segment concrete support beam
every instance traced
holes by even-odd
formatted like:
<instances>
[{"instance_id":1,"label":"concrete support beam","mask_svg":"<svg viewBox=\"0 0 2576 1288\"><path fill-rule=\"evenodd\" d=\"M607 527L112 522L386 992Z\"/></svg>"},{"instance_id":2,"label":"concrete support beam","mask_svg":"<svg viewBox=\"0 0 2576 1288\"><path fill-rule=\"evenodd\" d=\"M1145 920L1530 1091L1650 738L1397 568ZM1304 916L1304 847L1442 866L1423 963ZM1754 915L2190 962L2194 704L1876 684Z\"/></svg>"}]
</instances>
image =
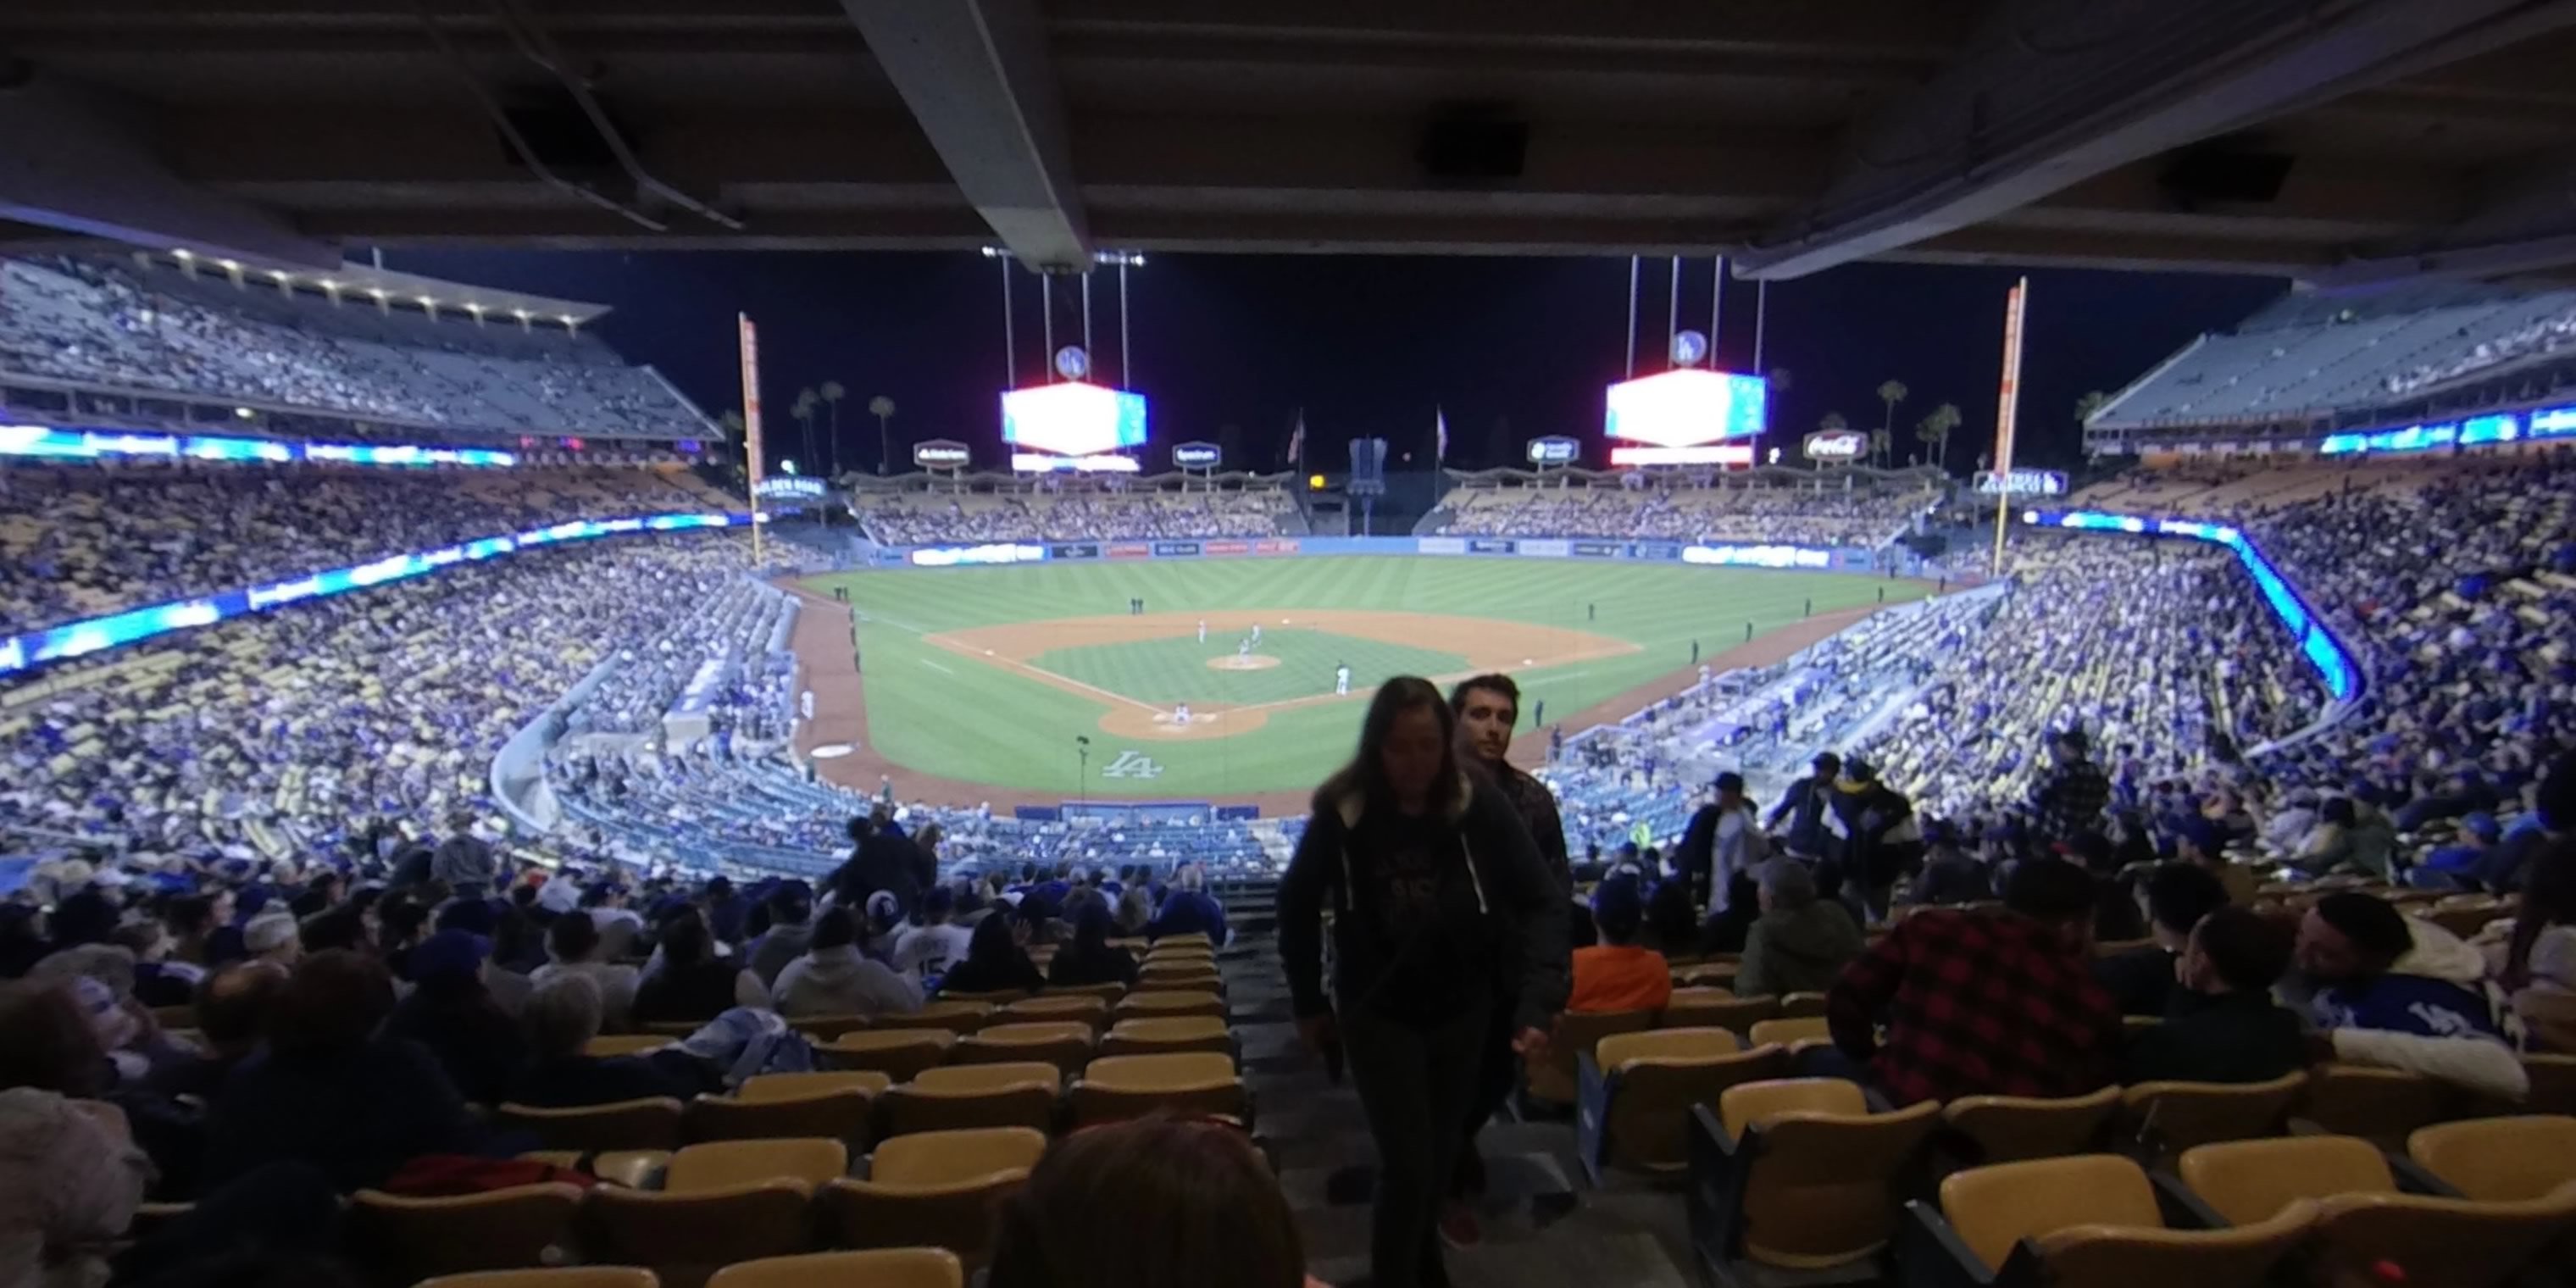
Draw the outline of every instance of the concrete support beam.
<instances>
[{"instance_id":1,"label":"concrete support beam","mask_svg":"<svg viewBox=\"0 0 2576 1288\"><path fill-rule=\"evenodd\" d=\"M151 152L111 99L59 81L38 78L0 92L0 218L83 236L107 238L155 249L187 248L207 256L326 269L341 262L336 250L246 202L206 190L180 177Z\"/></svg>"},{"instance_id":2,"label":"concrete support beam","mask_svg":"<svg viewBox=\"0 0 2576 1288\"><path fill-rule=\"evenodd\" d=\"M2004 0L1964 50L1923 88L1881 108L1859 127L1825 195L1765 232L1736 260L1747 277L1790 278L1894 250L1989 219L2112 168L2337 95L2415 72L2576 20L2576 3L2562 0L2128 0Z\"/></svg>"},{"instance_id":3,"label":"concrete support beam","mask_svg":"<svg viewBox=\"0 0 2576 1288\"><path fill-rule=\"evenodd\" d=\"M2486 277L2557 270L2576 264L2576 153L2559 153L2493 179L2476 210L2434 236L2383 242L2312 277L2318 287L2361 286L2423 276Z\"/></svg>"},{"instance_id":4,"label":"concrete support beam","mask_svg":"<svg viewBox=\"0 0 2576 1288\"><path fill-rule=\"evenodd\" d=\"M842 0L882 70L904 101L966 197L1021 262L1040 269L1082 270L1092 263L1092 240L1073 176L1062 95L1048 56L1045 27L1033 0Z\"/></svg>"}]
</instances>

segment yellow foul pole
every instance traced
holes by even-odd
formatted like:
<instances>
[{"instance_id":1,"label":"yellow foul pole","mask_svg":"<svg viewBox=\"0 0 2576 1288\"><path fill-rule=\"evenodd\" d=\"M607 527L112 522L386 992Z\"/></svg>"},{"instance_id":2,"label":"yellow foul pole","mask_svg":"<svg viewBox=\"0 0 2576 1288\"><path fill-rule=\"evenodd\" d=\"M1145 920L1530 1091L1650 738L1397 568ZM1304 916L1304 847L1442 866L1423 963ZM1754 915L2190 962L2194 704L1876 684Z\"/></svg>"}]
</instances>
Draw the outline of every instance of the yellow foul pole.
<instances>
[{"instance_id":1,"label":"yellow foul pole","mask_svg":"<svg viewBox=\"0 0 2576 1288\"><path fill-rule=\"evenodd\" d=\"M2018 387L2020 383L2028 278L2020 279L2008 292L2005 319L2002 369L1992 474L1997 488L1992 574L2001 577L2010 503Z\"/></svg>"}]
</instances>

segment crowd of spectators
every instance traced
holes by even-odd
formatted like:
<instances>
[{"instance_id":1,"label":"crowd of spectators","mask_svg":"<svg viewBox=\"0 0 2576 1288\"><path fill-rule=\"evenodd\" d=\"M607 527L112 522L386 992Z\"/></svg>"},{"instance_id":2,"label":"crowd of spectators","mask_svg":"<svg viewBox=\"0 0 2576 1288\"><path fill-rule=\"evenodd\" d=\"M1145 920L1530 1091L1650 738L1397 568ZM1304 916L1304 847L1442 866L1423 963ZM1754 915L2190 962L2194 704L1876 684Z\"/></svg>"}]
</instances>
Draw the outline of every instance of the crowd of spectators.
<instances>
[{"instance_id":1,"label":"crowd of spectators","mask_svg":"<svg viewBox=\"0 0 2576 1288\"><path fill-rule=\"evenodd\" d=\"M1300 530L1293 498L1279 490L1166 492L1041 490L1022 493L860 493L852 502L870 539L889 545L899 545L1123 539L1263 538Z\"/></svg>"},{"instance_id":2,"label":"crowd of spectators","mask_svg":"<svg viewBox=\"0 0 2576 1288\"><path fill-rule=\"evenodd\" d=\"M485 431L675 439L711 437L710 428L649 371L627 365L598 340L553 328L523 329L510 319L473 320L460 311L438 319L409 310L381 311L362 298L341 302L238 285L229 279L104 259L47 256L0 259L0 371L142 393L165 393Z\"/></svg>"},{"instance_id":3,"label":"crowd of spectators","mask_svg":"<svg viewBox=\"0 0 2576 1288\"><path fill-rule=\"evenodd\" d=\"M601 519L706 509L708 497L654 470L612 467L465 469L173 462L128 465L0 466L0 636L133 608L237 589L579 518Z\"/></svg>"},{"instance_id":4,"label":"crowd of spectators","mask_svg":"<svg viewBox=\"0 0 2576 1288\"><path fill-rule=\"evenodd\" d=\"M2532 319L2501 335L2481 339L2463 351L2389 375L2382 384L2389 395L2400 396L2515 361L2554 352L2576 341L2576 309Z\"/></svg>"},{"instance_id":5,"label":"crowd of spectators","mask_svg":"<svg viewBox=\"0 0 2576 1288\"><path fill-rule=\"evenodd\" d=\"M1848 489L1828 481L1815 486L1731 488L1532 487L1500 489L1460 488L1443 500L1447 511L1432 530L1441 535L1637 539L1875 547L1900 534L1909 522L1932 505L1935 497L1918 489Z\"/></svg>"}]
</instances>

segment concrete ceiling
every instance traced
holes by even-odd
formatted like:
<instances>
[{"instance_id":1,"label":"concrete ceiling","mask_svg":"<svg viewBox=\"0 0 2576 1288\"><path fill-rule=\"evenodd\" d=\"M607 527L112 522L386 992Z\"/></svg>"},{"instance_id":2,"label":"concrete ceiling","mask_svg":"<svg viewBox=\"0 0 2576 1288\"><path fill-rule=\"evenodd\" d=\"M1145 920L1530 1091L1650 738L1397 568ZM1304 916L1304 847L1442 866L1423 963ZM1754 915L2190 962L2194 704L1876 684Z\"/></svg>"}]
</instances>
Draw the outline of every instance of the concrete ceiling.
<instances>
[{"instance_id":1,"label":"concrete ceiling","mask_svg":"<svg viewBox=\"0 0 2576 1288\"><path fill-rule=\"evenodd\" d=\"M0 9L0 245L90 236L318 267L364 245L497 245L576 248L964 248L1001 242L1036 266L1073 267L1095 250L1733 254L1745 275L1791 277L1861 258L2241 271L2339 282L2557 267L2575 261L2576 0L1704 0L1687 6L1643 0L1271 0L295 0L16 0ZM1482 177L1439 162L1441 129L1463 130ZM2285 164L2274 192L2227 187Z\"/></svg>"}]
</instances>

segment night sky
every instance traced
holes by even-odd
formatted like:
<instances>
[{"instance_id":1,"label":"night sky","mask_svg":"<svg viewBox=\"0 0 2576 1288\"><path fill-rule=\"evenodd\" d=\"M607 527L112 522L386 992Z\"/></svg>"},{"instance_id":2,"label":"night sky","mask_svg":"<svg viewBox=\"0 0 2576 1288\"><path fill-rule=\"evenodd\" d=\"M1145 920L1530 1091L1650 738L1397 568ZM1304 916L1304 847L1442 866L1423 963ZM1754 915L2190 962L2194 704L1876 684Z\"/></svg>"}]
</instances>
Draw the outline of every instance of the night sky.
<instances>
[{"instance_id":1,"label":"night sky","mask_svg":"<svg viewBox=\"0 0 2576 1288\"><path fill-rule=\"evenodd\" d=\"M1134 385L1150 397L1156 444L1214 438L1230 423L1257 467L1276 468L1292 420L1303 407L1314 469L1343 468L1343 440L1370 433L1390 439L1390 468L1426 465L1435 406L1449 417L1452 465L1518 464L1521 442L1544 433L1576 436L1599 465L1603 386L1621 377L1628 260L1157 255L1129 273ZM610 304L600 332L631 359L654 364L712 414L739 403L731 320L745 310L761 328L764 396L773 442L798 432L786 412L798 388L837 378L848 390L840 411L845 466L873 464L877 424L863 409L874 394L892 398L897 461L912 441L945 436L973 445L980 465L1000 457L997 395L1005 380L999 265L972 253L751 253L387 252L388 268ZM1771 288L1762 365L1794 375L1771 409L1775 444L1838 411L1858 428L1881 423L1877 385L1893 377L1911 388L1896 412L1898 454L1917 451L1910 427L1940 402L1956 402L1966 418L1951 440L1950 465L1964 470L1993 435L2003 299L2012 269L1859 264ZM2068 466L2080 457L2073 405L2087 389L2115 390L2200 332L2229 326L2285 289L2276 278L2035 270L2021 414L2024 463ZM1645 262L1638 371L1661 369L1669 260ZM1719 352L1728 369L1752 370L1755 287L1729 282ZM1015 276L1018 372L1028 382L1043 376L1036 278ZM1094 362L1112 382L1118 370L1114 273L1094 277ZM1684 263L1683 327L1707 329L1710 264ZM1056 292L1058 346L1078 338L1077 288Z\"/></svg>"}]
</instances>

